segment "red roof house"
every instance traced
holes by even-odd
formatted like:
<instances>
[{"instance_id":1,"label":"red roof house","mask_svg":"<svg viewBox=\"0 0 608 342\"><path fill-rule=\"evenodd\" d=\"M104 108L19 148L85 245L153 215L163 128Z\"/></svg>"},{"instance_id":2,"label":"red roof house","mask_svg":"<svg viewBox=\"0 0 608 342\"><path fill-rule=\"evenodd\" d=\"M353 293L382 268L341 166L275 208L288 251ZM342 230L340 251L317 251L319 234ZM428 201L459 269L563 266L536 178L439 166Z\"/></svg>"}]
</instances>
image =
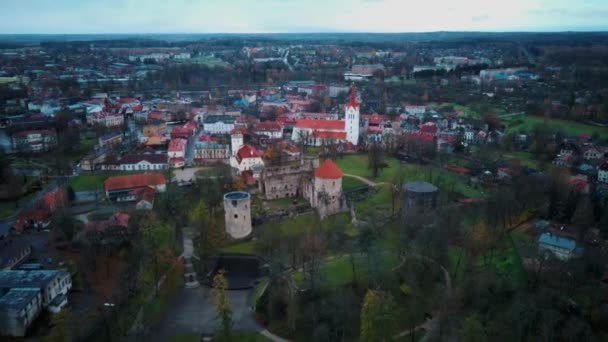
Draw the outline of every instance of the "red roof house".
<instances>
[{"instance_id":1,"label":"red roof house","mask_svg":"<svg viewBox=\"0 0 608 342\"><path fill-rule=\"evenodd\" d=\"M343 177L343 173L332 160L328 159L319 167L315 170L314 175L316 178L327 179L338 179Z\"/></svg>"}]
</instances>

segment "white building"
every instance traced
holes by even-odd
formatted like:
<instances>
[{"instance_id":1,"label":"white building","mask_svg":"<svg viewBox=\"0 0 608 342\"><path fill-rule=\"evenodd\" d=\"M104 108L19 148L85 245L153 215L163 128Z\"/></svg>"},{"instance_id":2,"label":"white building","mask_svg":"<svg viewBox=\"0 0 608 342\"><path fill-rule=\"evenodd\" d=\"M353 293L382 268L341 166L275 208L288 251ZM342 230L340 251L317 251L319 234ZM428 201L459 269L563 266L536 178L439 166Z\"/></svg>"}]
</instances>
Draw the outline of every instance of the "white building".
<instances>
[{"instance_id":1,"label":"white building","mask_svg":"<svg viewBox=\"0 0 608 342\"><path fill-rule=\"evenodd\" d=\"M231 156L235 157L238 151L244 144L244 139L242 134L238 133L233 133L235 134L231 134Z\"/></svg>"},{"instance_id":2,"label":"white building","mask_svg":"<svg viewBox=\"0 0 608 342\"><path fill-rule=\"evenodd\" d=\"M101 112L99 113L95 113L91 116L89 120L91 124L98 124L107 127L111 127L122 126L124 123L124 116L120 113L115 113Z\"/></svg>"},{"instance_id":3,"label":"white building","mask_svg":"<svg viewBox=\"0 0 608 342\"><path fill-rule=\"evenodd\" d=\"M112 164L104 165L102 169L126 171L136 171L159 170L165 170L169 168L168 159L167 154L144 154L140 155L127 155Z\"/></svg>"},{"instance_id":4,"label":"white building","mask_svg":"<svg viewBox=\"0 0 608 342\"><path fill-rule=\"evenodd\" d=\"M213 116L208 116L204 119L203 124L203 129L205 133L210 134L215 134L219 135L223 134L227 134L235 128L235 118L230 116L217 116L211 115Z\"/></svg>"},{"instance_id":5,"label":"white building","mask_svg":"<svg viewBox=\"0 0 608 342\"><path fill-rule=\"evenodd\" d=\"M171 158L184 158L187 144L187 140L179 138L174 139L170 140L168 148L168 157Z\"/></svg>"},{"instance_id":6,"label":"white building","mask_svg":"<svg viewBox=\"0 0 608 342\"><path fill-rule=\"evenodd\" d=\"M267 122L255 123L252 129L252 132L258 135L262 135L274 139L279 139L283 137L283 126L279 122L269 121L265 121Z\"/></svg>"},{"instance_id":7,"label":"white building","mask_svg":"<svg viewBox=\"0 0 608 342\"><path fill-rule=\"evenodd\" d=\"M237 169L239 174L245 171L257 169L263 169L264 165L265 165L261 155L257 149L250 145L243 145L237 152L235 156L231 157L230 163L233 168Z\"/></svg>"}]
</instances>

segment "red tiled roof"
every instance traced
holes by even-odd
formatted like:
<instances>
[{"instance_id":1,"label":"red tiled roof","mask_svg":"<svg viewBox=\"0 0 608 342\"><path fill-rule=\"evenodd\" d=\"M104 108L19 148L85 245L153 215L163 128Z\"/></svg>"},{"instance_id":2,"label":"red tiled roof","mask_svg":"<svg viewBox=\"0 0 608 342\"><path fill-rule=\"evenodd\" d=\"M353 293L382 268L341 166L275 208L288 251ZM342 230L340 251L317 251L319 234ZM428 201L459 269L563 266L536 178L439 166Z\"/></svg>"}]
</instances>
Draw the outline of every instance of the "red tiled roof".
<instances>
[{"instance_id":1,"label":"red tiled roof","mask_svg":"<svg viewBox=\"0 0 608 342\"><path fill-rule=\"evenodd\" d=\"M356 101L356 89L354 83L351 88L350 100L346 107L349 108L354 108L358 107L358 105Z\"/></svg>"},{"instance_id":2,"label":"red tiled roof","mask_svg":"<svg viewBox=\"0 0 608 342\"><path fill-rule=\"evenodd\" d=\"M316 178L329 179L337 179L342 177L343 175L342 171L338 168L334 162L329 159L327 159L319 168L315 170L314 174Z\"/></svg>"},{"instance_id":3,"label":"red tiled roof","mask_svg":"<svg viewBox=\"0 0 608 342\"><path fill-rule=\"evenodd\" d=\"M410 133L408 134L407 135L407 139L413 139L425 142L432 142L434 138L433 137L433 136L428 134L422 133Z\"/></svg>"},{"instance_id":4,"label":"red tiled roof","mask_svg":"<svg viewBox=\"0 0 608 342\"><path fill-rule=\"evenodd\" d=\"M343 131L345 128L345 122L340 120L309 120L304 119L300 120L297 120L295 128L311 129L334 130L338 130Z\"/></svg>"},{"instance_id":5,"label":"red tiled roof","mask_svg":"<svg viewBox=\"0 0 608 342\"><path fill-rule=\"evenodd\" d=\"M142 111L143 109L143 105L139 104L141 105L137 105L130 108L134 111Z\"/></svg>"},{"instance_id":6,"label":"red tiled roof","mask_svg":"<svg viewBox=\"0 0 608 342\"><path fill-rule=\"evenodd\" d=\"M40 200L40 205L51 212L55 211L57 207L61 206L65 203L66 195L65 191L60 188L55 188L44 195Z\"/></svg>"},{"instance_id":7,"label":"red tiled roof","mask_svg":"<svg viewBox=\"0 0 608 342\"><path fill-rule=\"evenodd\" d=\"M240 134L244 135L248 134L248 133L247 129L243 128L234 128L236 129L232 129L229 134L231 135L236 134Z\"/></svg>"},{"instance_id":8,"label":"red tiled roof","mask_svg":"<svg viewBox=\"0 0 608 342\"><path fill-rule=\"evenodd\" d=\"M168 151L173 152L184 151L186 147L187 142L185 139L181 139L177 138L179 139L172 139L169 144Z\"/></svg>"},{"instance_id":9,"label":"red tiled roof","mask_svg":"<svg viewBox=\"0 0 608 342\"><path fill-rule=\"evenodd\" d=\"M326 139L341 140L345 140L346 138L346 132L337 132L317 131L313 131L311 135L311 136L315 138Z\"/></svg>"},{"instance_id":10,"label":"red tiled roof","mask_svg":"<svg viewBox=\"0 0 608 342\"><path fill-rule=\"evenodd\" d=\"M238 150L237 155L239 161L246 158L257 158L261 157L261 155L258 150L253 147L254 146L248 145L246 144Z\"/></svg>"},{"instance_id":11,"label":"red tiled roof","mask_svg":"<svg viewBox=\"0 0 608 342\"><path fill-rule=\"evenodd\" d=\"M426 123L418 126L423 133L428 133L433 134L437 133L438 129L435 123L429 122Z\"/></svg>"},{"instance_id":12,"label":"red tiled roof","mask_svg":"<svg viewBox=\"0 0 608 342\"><path fill-rule=\"evenodd\" d=\"M146 174L140 174L121 176L110 177L104 182L104 186L106 191L130 188L134 188L148 186L156 186L166 184L165 176L161 173L148 173Z\"/></svg>"}]
</instances>

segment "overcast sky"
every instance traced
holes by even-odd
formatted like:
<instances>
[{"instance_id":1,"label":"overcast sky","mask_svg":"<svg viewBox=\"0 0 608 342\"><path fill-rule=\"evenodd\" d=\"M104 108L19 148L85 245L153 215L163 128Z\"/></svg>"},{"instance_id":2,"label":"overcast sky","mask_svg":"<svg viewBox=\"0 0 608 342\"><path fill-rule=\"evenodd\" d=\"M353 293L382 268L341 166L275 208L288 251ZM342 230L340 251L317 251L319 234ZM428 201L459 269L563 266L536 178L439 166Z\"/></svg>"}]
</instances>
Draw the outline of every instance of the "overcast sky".
<instances>
[{"instance_id":1,"label":"overcast sky","mask_svg":"<svg viewBox=\"0 0 608 342\"><path fill-rule=\"evenodd\" d=\"M0 0L0 33L8 34L13 33L246 33L309 32L416 32L439 31L574 31L608 30L608 0L382 0Z\"/></svg>"}]
</instances>

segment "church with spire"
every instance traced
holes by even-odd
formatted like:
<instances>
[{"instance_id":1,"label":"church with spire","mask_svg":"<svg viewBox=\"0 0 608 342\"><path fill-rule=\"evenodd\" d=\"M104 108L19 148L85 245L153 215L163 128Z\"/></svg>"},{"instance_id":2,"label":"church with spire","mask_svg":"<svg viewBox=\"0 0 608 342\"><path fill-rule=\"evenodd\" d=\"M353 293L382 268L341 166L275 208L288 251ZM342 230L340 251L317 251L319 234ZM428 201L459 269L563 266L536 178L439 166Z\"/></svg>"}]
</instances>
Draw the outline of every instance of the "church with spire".
<instances>
[{"instance_id":1,"label":"church with spire","mask_svg":"<svg viewBox=\"0 0 608 342\"><path fill-rule=\"evenodd\" d=\"M314 146L323 146L329 143L349 143L355 146L359 144L360 118L359 105L356 100L356 89L353 83L351 90L350 99L345 108L345 115L343 120L319 120L301 119L296 121L292 135L292 139L296 142L304 141L307 145Z\"/></svg>"}]
</instances>

